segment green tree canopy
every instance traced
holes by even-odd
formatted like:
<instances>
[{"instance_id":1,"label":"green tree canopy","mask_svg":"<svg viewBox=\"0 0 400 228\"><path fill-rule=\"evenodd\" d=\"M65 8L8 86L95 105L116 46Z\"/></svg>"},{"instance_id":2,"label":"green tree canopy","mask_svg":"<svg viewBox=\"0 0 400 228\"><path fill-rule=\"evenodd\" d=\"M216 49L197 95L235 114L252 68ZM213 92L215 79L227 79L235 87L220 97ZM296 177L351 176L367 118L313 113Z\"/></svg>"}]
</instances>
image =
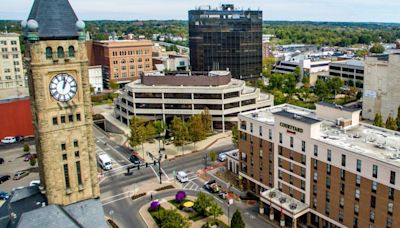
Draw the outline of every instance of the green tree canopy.
<instances>
[{"instance_id":1,"label":"green tree canopy","mask_svg":"<svg viewBox=\"0 0 400 228\"><path fill-rule=\"evenodd\" d=\"M204 139L205 137L206 139L206 132L205 128L203 124L202 117L201 115L193 115L195 116L191 116L188 122L188 128L189 138L191 142L195 143Z\"/></svg>"},{"instance_id":2,"label":"green tree canopy","mask_svg":"<svg viewBox=\"0 0 400 228\"><path fill-rule=\"evenodd\" d=\"M369 50L361 49L359 51L358 49L355 53L356 56L359 57L363 57L367 56L369 52L367 51Z\"/></svg>"},{"instance_id":3,"label":"green tree canopy","mask_svg":"<svg viewBox=\"0 0 400 228\"><path fill-rule=\"evenodd\" d=\"M325 100L329 96L329 92L327 84L324 80L318 79L315 86L314 92L321 100Z\"/></svg>"},{"instance_id":4,"label":"green tree canopy","mask_svg":"<svg viewBox=\"0 0 400 228\"><path fill-rule=\"evenodd\" d=\"M209 206L208 210L209 214L213 216L213 217L215 221L217 217L221 215L223 215L223 211L222 209L217 202L213 201Z\"/></svg>"},{"instance_id":5,"label":"green tree canopy","mask_svg":"<svg viewBox=\"0 0 400 228\"><path fill-rule=\"evenodd\" d=\"M201 113L201 119L203 127L204 130L206 135L210 133L211 133L212 129L212 117L210 113L208 108L206 106L203 111Z\"/></svg>"},{"instance_id":6,"label":"green tree canopy","mask_svg":"<svg viewBox=\"0 0 400 228\"><path fill-rule=\"evenodd\" d=\"M238 141L239 134L238 125L236 124L232 127L231 132L232 130L232 143L236 146L234 147L238 147L238 143L239 139Z\"/></svg>"},{"instance_id":7,"label":"green tree canopy","mask_svg":"<svg viewBox=\"0 0 400 228\"><path fill-rule=\"evenodd\" d=\"M297 66L294 71L293 74L293 75L295 78L296 82L299 82L301 77L301 70L299 66Z\"/></svg>"},{"instance_id":8,"label":"green tree canopy","mask_svg":"<svg viewBox=\"0 0 400 228\"><path fill-rule=\"evenodd\" d=\"M383 119L381 114L380 113L376 113L375 116L373 125L374 124L376 126L380 127L384 127Z\"/></svg>"},{"instance_id":9,"label":"green tree canopy","mask_svg":"<svg viewBox=\"0 0 400 228\"><path fill-rule=\"evenodd\" d=\"M233 215L231 221L231 228L245 228L245 223L243 221L240 211L237 209Z\"/></svg>"},{"instance_id":10,"label":"green tree canopy","mask_svg":"<svg viewBox=\"0 0 400 228\"><path fill-rule=\"evenodd\" d=\"M134 148L139 145L142 145L142 150L143 148L143 144L146 140L147 139L147 135L146 131L147 131L146 127L146 123L144 119L140 117L133 116L131 120L130 121L130 135L128 139L129 143L129 145L133 148Z\"/></svg>"},{"instance_id":11,"label":"green tree canopy","mask_svg":"<svg viewBox=\"0 0 400 228\"><path fill-rule=\"evenodd\" d=\"M376 43L370 48L370 52L376 54L380 54L384 52L385 50L385 49L383 45L378 43Z\"/></svg>"},{"instance_id":12,"label":"green tree canopy","mask_svg":"<svg viewBox=\"0 0 400 228\"><path fill-rule=\"evenodd\" d=\"M111 80L110 79L109 84L110 89L114 91L120 88L118 84L117 84L115 80Z\"/></svg>"},{"instance_id":13,"label":"green tree canopy","mask_svg":"<svg viewBox=\"0 0 400 228\"><path fill-rule=\"evenodd\" d=\"M393 130L397 130L398 129L397 127L397 123L395 119L393 118L391 114L389 114L388 119L387 117L386 123L385 125L387 129Z\"/></svg>"},{"instance_id":14,"label":"green tree canopy","mask_svg":"<svg viewBox=\"0 0 400 228\"><path fill-rule=\"evenodd\" d=\"M178 146L182 146L182 148L184 144L187 140L189 135L188 129L185 122L180 118L176 116L174 116L173 120L172 120L170 128L171 132L171 136L174 137L173 142L174 145L178 147Z\"/></svg>"},{"instance_id":15,"label":"green tree canopy","mask_svg":"<svg viewBox=\"0 0 400 228\"><path fill-rule=\"evenodd\" d=\"M209 216L208 208L214 200L213 198L205 193L201 192L199 192L196 200L194 203L193 209L197 211L200 214L204 216Z\"/></svg>"},{"instance_id":16,"label":"green tree canopy","mask_svg":"<svg viewBox=\"0 0 400 228\"><path fill-rule=\"evenodd\" d=\"M344 84L342 80L338 77L333 77L329 79L326 82L328 88L331 92L331 93L336 95L337 93L343 85Z\"/></svg>"}]
</instances>

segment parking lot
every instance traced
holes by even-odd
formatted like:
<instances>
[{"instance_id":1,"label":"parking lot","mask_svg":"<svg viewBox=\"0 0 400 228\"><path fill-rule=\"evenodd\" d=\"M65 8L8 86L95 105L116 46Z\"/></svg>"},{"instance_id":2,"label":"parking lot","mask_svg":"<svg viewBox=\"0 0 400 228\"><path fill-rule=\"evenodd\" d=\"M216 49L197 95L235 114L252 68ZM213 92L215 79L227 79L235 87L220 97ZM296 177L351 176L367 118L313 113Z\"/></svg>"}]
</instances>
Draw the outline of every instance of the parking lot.
<instances>
[{"instance_id":1,"label":"parking lot","mask_svg":"<svg viewBox=\"0 0 400 228\"><path fill-rule=\"evenodd\" d=\"M0 176L5 175L10 175L10 179L1 184L0 185L0 191L10 192L14 188L24 186L29 186L29 183L33 180L37 180L39 179L37 162L33 168L28 161L24 161L24 157L28 153L23 151L23 147L24 143L30 144L30 153L36 153L35 148L33 145L33 141L27 141L25 142L21 142L10 145L0 145L0 158L4 158L4 163L0 165ZM15 173L21 170L25 170L29 171L29 175L24 177L19 180L14 180L12 179Z\"/></svg>"}]
</instances>

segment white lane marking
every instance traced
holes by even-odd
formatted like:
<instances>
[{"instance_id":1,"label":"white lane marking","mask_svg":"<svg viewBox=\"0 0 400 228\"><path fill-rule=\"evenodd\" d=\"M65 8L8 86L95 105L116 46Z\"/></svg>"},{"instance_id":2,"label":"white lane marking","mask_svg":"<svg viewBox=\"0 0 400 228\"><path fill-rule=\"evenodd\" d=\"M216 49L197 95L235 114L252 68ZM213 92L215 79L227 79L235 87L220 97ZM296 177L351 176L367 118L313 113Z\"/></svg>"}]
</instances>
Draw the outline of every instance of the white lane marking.
<instances>
[{"instance_id":1,"label":"white lane marking","mask_svg":"<svg viewBox=\"0 0 400 228\"><path fill-rule=\"evenodd\" d=\"M162 173L166 176L169 181L170 179L168 175L167 175L163 168L161 168Z\"/></svg>"},{"instance_id":2,"label":"white lane marking","mask_svg":"<svg viewBox=\"0 0 400 228\"><path fill-rule=\"evenodd\" d=\"M101 198L101 201L107 201L109 199L115 198L121 195L124 195L128 193L131 193L131 191L126 191L128 192L125 192L118 194L103 198Z\"/></svg>"},{"instance_id":3,"label":"white lane marking","mask_svg":"<svg viewBox=\"0 0 400 228\"><path fill-rule=\"evenodd\" d=\"M159 181L159 177L156 172L152 166L150 166L150 167L156 176Z\"/></svg>"},{"instance_id":4,"label":"white lane marking","mask_svg":"<svg viewBox=\"0 0 400 228\"><path fill-rule=\"evenodd\" d=\"M130 161L117 150L113 147L111 147L111 146L107 144L106 146L108 146L104 149L107 150L107 149L110 150L107 148L110 148L115 151L118 155L120 157L121 157L126 161L130 163L131 163ZM100 142L104 144L104 141L100 139L99 140Z\"/></svg>"}]
</instances>

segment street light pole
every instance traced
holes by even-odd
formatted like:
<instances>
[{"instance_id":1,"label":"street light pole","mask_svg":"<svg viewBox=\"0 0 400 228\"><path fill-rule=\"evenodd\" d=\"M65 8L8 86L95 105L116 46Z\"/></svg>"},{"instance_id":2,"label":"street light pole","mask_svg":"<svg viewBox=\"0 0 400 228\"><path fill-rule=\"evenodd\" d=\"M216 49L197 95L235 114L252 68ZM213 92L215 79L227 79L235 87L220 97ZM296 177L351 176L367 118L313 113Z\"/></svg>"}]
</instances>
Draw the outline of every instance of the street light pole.
<instances>
[{"instance_id":1,"label":"street light pole","mask_svg":"<svg viewBox=\"0 0 400 228\"><path fill-rule=\"evenodd\" d=\"M161 156L162 158L161 154L161 150L159 150L159 156L158 160L159 172L160 184L162 184L162 179L161 164Z\"/></svg>"}]
</instances>

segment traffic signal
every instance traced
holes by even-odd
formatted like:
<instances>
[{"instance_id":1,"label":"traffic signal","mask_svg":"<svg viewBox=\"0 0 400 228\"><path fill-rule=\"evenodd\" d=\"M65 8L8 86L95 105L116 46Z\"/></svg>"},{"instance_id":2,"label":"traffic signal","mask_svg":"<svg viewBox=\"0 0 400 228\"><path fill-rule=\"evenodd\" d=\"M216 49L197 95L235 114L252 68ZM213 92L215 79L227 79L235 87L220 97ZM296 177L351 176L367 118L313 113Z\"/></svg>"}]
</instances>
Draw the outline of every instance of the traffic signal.
<instances>
[{"instance_id":1,"label":"traffic signal","mask_svg":"<svg viewBox=\"0 0 400 228\"><path fill-rule=\"evenodd\" d=\"M154 167L156 164L156 160L153 161Z\"/></svg>"},{"instance_id":2,"label":"traffic signal","mask_svg":"<svg viewBox=\"0 0 400 228\"><path fill-rule=\"evenodd\" d=\"M146 169L148 167L148 163L146 161Z\"/></svg>"}]
</instances>

